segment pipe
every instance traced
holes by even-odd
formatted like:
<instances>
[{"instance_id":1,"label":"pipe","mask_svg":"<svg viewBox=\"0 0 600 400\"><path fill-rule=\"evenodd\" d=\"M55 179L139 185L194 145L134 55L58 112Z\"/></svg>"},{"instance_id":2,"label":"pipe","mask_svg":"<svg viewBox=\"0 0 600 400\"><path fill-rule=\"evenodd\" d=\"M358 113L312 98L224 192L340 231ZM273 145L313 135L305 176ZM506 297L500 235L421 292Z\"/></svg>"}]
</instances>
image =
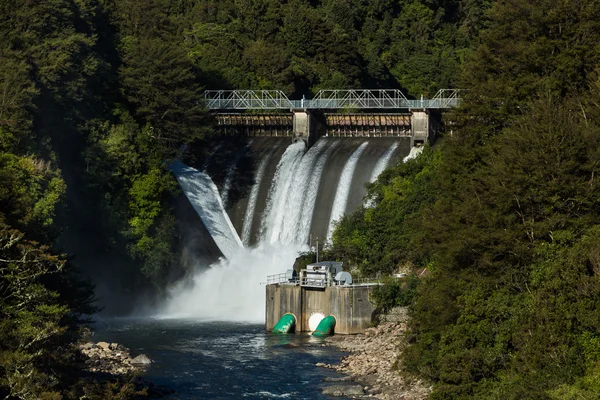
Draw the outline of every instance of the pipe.
<instances>
[{"instance_id":1,"label":"pipe","mask_svg":"<svg viewBox=\"0 0 600 400\"><path fill-rule=\"evenodd\" d=\"M296 319L294 315L289 313L283 315L272 330L273 333L287 333L295 331Z\"/></svg>"},{"instance_id":2,"label":"pipe","mask_svg":"<svg viewBox=\"0 0 600 400\"><path fill-rule=\"evenodd\" d=\"M330 315L322 319L317 328L312 334L314 336L321 337L328 336L333 334L336 323L335 317Z\"/></svg>"}]
</instances>

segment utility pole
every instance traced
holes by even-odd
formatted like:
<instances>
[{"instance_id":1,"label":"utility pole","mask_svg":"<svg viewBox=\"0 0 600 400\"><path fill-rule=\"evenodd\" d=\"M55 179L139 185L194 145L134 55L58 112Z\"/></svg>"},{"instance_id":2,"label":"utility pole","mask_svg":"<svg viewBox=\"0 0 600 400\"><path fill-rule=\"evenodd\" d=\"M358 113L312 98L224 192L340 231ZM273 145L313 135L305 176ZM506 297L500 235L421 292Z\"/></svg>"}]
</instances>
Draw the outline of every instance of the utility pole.
<instances>
[{"instance_id":1,"label":"utility pole","mask_svg":"<svg viewBox=\"0 0 600 400\"><path fill-rule=\"evenodd\" d=\"M318 264L319 260L319 239L317 236L316 241L316 261Z\"/></svg>"}]
</instances>

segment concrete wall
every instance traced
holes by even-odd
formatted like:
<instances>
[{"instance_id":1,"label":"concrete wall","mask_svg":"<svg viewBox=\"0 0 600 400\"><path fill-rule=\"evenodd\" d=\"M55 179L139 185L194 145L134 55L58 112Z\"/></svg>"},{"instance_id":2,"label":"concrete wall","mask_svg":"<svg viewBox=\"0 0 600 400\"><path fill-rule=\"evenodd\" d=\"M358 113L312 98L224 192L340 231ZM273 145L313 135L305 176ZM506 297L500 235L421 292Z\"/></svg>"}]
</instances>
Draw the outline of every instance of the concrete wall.
<instances>
[{"instance_id":1,"label":"concrete wall","mask_svg":"<svg viewBox=\"0 0 600 400\"><path fill-rule=\"evenodd\" d=\"M325 315L333 315L336 319L335 333L344 334L351 334L360 333L371 325L374 307L369 300L369 296L372 286L351 287L338 287L334 286L321 289L288 285L266 285L266 315L265 328L270 331L284 314L293 313L297 320L296 331L309 331L308 320L313 313L321 313Z\"/></svg>"},{"instance_id":2,"label":"concrete wall","mask_svg":"<svg viewBox=\"0 0 600 400\"><path fill-rule=\"evenodd\" d=\"M284 285L266 285L266 317L265 326L266 330L270 331L284 314L291 313L295 315L297 321L301 320L302 307L300 286ZM298 326L295 328L300 331L302 327Z\"/></svg>"},{"instance_id":3,"label":"concrete wall","mask_svg":"<svg viewBox=\"0 0 600 400\"><path fill-rule=\"evenodd\" d=\"M422 111L416 110L411 110L412 118L412 133L413 145L416 143L424 143L428 141L429 135L429 116L427 112L423 110Z\"/></svg>"}]
</instances>

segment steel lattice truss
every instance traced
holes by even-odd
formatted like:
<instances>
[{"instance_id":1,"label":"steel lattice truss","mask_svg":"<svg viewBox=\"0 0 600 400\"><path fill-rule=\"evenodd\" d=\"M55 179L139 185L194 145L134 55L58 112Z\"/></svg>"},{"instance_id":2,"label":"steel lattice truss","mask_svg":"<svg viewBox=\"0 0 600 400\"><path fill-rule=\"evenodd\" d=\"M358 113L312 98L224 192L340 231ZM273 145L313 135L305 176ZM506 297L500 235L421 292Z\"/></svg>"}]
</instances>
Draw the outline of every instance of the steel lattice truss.
<instances>
[{"instance_id":1,"label":"steel lattice truss","mask_svg":"<svg viewBox=\"0 0 600 400\"><path fill-rule=\"evenodd\" d=\"M348 90L320 90L312 101L311 99L311 108L328 109L384 109L393 108L397 109L410 107L408 100L400 90L357 90L352 89Z\"/></svg>"},{"instance_id":2,"label":"steel lattice truss","mask_svg":"<svg viewBox=\"0 0 600 400\"><path fill-rule=\"evenodd\" d=\"M347 90L322 90L318 92L314 99L290 100L282 91L274 90L250 90L222 91L210 90L205 92L205 100L208 108L214 110L246 110L253 109L257 110L290 109L445 109L458 106L460 99L460 90L454 89L442 89L431 99L408 100L400 90L386 89L351 89Z\"/></svg>"},{"instance_id":3,"label":"steel lattice truss","mask_svg":"<svg viewBox=\"0 0 600 400\"><path fill-rule=\"evenodd\" d=\"M244 90L224 91L205 91L205 98L208 109L288 109L295 108L295 106L282 91L276 90Z\"/></svg>"}]
</instances>

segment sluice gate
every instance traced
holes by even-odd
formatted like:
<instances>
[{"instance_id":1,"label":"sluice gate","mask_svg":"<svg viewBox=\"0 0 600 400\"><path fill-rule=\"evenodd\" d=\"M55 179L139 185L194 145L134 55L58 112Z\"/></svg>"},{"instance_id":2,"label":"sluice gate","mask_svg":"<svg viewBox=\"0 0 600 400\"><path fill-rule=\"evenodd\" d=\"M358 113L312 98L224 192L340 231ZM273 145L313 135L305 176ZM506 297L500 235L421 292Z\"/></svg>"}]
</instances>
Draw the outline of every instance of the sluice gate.
<instances>
[{"instance_id":1,"label":"sluice gate","mask_svg":"<svg viewBox=\"0 0 600 400\"><path fill-rule=\"evenodd\" d=\"M325 116L327 134L336 137L375 137L379 136L386 137L407 137L411 136L411 114L387 113L356 113L350 114L328 113Z\"/></svg>"},{"instance_id":2,"label":"sluice gate","mask_svg":"<svg viewBox=\"0 0 600 400\"><path fill-rule=\"evenodd\" d=\"M240 113L218 113L216 116L216 129L219 134L227 136L261 137L293 136L293 113L276 113L262 114Z\"/></svg>"},{"instance_id":3,"label":"sluice gate","mask_svg":"<svg viewBox=\"0 0 600 400\"><path fill-rule=\"evenodd\" d=\"M311 119L315 123L320 126L318 137L324 135L336 137L411 137L411 114L405 113L326 113ZM297 136L298 128L294 126L294 121L297 116L293 113L216 113L216 128L219 135L230 136L259 137ZM310 135L306 132L303 136Z\"/></svg>"}]
</instances>

